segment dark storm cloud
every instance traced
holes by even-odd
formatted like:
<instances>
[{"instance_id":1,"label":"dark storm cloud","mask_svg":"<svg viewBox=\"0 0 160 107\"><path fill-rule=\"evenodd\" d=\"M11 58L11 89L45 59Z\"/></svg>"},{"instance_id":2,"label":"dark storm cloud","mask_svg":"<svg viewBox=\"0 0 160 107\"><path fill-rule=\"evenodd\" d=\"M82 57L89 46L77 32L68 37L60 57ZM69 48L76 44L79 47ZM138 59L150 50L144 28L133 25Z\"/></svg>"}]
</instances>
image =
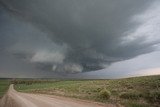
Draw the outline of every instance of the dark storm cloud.
<instances>
[{"instance_id":1,"label":"dark storm cloud","mask_svg":"<svg viewBox=\"0 0 160 107\"><path fill-rule=\"evenodd\" d=\"M19 59L23 59L27 62L34 63L38 68L42 68L44 70L51 70L59 72L74 72L89 71L101 69L114 62L127 59L132 58L138 55L154 51L154 45L160 42L158 41L147 41L149 36L135 36L137 32L141 35L141 31L138 31L138 29L144 28L139 21L135 21L134 18L140 21L144 17L136 16L134 15L140 14L146 11L155 0L151 1L147 0L37 0L0 0L0 24L1 22L0 29L1 33L0 37L1 43L0 49L5 47L5 51L12 54ZM141 42L146 41L148 42Z\"/></svg>"}]
</instances>

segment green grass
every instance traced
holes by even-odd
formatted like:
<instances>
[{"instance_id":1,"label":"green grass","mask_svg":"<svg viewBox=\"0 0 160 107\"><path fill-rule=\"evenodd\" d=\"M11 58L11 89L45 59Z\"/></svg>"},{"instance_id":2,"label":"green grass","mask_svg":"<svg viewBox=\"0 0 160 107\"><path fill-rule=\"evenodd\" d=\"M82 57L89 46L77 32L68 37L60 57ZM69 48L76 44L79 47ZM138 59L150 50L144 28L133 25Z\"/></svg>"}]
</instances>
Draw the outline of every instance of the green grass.
<instances>
[{"instance_id":1,"label":"green grass","mask_svg":"<svg viewBox=\"0 0 160 107\"><path fill-rule=\"evenodd\" d=\"M40 81L26 80L28 81L19 80L17 81L15 86L16 90L24 92L40 93L57 95L77 98L84 99L101 102L106 103L119 103L124 105L127 107L157 107L157 105L160 105L160 76L148 76L146 77L139 77L123 79L111 80L65 80L57 81L53 80L49 81L43 81L45 80ZM110 99L105 99L100 96L100 92L104 89L105 89L111 94L109 98Z\"/></svg>"},{"instance_id":2,"label":"green grass","mask_svg":"<svg viewBox=\"0 0 160 107\"><path fill-rule=\"evenodd\" d=\"M125 102L124 105L126 107L153 107L151 105L143 103L141 103L134 101L127 101L129 102Z\"/></svg>"},{"instance_id":3,"label":"green grass","mask_svg":"<svg viewBox=\"0 0 160 107\"><path fill-rule=\"evenodd\" d=\"M5 94L9 86L9 80L2 80L4 79L0 80L0 98Z\"/></svg>"}]
</instances>

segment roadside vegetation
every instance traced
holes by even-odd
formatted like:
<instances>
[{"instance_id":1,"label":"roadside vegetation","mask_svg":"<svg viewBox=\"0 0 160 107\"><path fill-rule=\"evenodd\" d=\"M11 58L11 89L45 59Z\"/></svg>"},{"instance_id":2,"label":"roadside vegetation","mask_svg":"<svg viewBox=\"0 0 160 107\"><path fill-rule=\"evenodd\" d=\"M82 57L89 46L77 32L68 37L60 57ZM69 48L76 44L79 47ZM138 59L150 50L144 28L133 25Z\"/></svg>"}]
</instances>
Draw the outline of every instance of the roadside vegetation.
<instances>
[{"instance_id":1,"label":"roadside vegetation","mask_svg":"<svg viewBox=\"0 0 160 107\"><path fill-rule=\"evenodd\" d=\"M120 104L125 106L126 107L160 107L160 74L159 76L155 76L137 77L124 79L108 80L16 80L12 81L15 85L15 89L21 92L37 93L55 95L71 97L82 99L90 100L99 102L108 103Z\"/></svg>"},{"instance_id":2,"label":"roadside vegetation","mask_svg":"<svg viewBox=\"0 0 160 107\"><path fill-rule=\"evenodd\" d=\"M10 83L9 80L1 79L0 80L0 98L4 97L3 96L7 91Z\"/></svg>"}]
</instances>

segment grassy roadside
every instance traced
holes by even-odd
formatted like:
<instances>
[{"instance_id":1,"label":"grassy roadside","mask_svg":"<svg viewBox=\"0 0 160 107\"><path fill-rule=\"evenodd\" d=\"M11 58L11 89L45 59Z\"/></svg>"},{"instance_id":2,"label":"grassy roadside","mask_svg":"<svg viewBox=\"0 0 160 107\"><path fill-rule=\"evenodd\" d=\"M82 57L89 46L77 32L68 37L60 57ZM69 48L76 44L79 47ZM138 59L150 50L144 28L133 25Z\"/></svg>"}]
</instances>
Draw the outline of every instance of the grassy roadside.
<instances>
[{"instance_id":1,"label":"grassy roadside","mask_svg":"<svg viewBox=\"0 0 160 107\"><path fill-rule=\"evenodd\" d=\"M6 92L9 86L9 82L10 84L9 80L0 79L0 97L1 99Z\"/></svg>"},{"instance_id":2,"label":"grassy roadside","mask_svg":"<svg viewBox=\"0 0 160 107\"><path fill-rule=\"evenodd\" d=\"M52 80L48 81L44 80L19 80L13 81L16 85L15 84L15 89L19 91L26 92L37 93L50 94L64 96L77 98L95 101L106 103L118 103L123 105L127 107L159 107L160 103L160 76L150 76L146 77L140 77L124 79L114 80L60 80L62 81Z\"/></svg>"}]
</instances>

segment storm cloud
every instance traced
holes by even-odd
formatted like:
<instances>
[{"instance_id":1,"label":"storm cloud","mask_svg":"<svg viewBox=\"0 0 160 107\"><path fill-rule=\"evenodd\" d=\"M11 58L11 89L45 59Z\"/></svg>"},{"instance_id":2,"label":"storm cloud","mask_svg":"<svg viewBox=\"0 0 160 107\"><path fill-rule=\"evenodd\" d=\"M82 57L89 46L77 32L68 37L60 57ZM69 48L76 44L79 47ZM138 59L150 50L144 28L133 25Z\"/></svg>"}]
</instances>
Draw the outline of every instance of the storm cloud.
<instances>
[{"instance_id":1,"label":"storm cloud","mask_svg":"<svg viewBox=\"0 0 160 107\"><path fill-rule=\"evenodd\" d=\"M160 15L158 15L160 10L159 6L160 4L157 0L85 0L15 0L0 0L0 51L11 55L17 60L34 65L33 69L38 69L46 71L52 71L62 73L75 73L98 70L103 69L107 67L111 64L115 62L126 60L136 57L136 56L156 51L156 46L158 46L160 41L160 36L159 38L160 30Z\"/></svg>"}]
</instances>

